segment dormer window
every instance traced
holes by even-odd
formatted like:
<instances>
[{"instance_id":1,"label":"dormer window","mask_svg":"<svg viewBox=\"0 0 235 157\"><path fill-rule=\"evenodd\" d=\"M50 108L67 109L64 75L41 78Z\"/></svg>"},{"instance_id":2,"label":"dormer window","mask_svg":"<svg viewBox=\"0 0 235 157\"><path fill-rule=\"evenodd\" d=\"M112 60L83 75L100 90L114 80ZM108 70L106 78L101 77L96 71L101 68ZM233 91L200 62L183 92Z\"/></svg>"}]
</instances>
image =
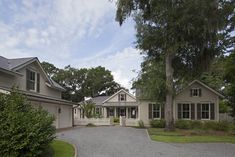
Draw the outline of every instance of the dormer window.
<instances>
[{"instance_id":1,"label":"dormer window","mask_svg":"<svg viewBox=\"0 0 235 157\"><path fill-rule=\"evenodd\" d=\"M26 89L30 91L32 91L39 92L40 90L40 74L35 72L36 71L28 70L27 68L26 73Z\"/></svg>"},{"instance_id":2,"label":"dormer window","mask_svg":"<svg viewBox=\"0 0 235 157\"><path fill-rule=\"evenodd\" d=\"M199 88L192 88L191 91L191 96L196 97L202 96L201 95L201 89Z\"/></svg>"},{"instance_id":3,"label":"dormer window","mask_svg":"<svg viewBox=\"0 0 235 157\"><path fill-rule=\"evenodd\" d=\"M126 101L126 94L119 94L119 101Z\"/></svg>"}]
</instances>

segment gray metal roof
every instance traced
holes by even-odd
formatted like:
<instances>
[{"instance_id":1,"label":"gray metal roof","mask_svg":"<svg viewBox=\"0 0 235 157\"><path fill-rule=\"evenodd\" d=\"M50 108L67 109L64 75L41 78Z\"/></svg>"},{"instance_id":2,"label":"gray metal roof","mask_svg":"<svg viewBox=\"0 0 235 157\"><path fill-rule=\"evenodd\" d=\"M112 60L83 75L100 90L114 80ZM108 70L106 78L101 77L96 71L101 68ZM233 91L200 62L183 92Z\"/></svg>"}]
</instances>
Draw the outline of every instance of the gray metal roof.
<instances>
[{"instance_id":1,"label":"gray metal roof","mask_svg":"<svg viewBox=\"0 0 235 157\"><path fill-rule=\"evenodd\" d=\"M2 56L0 56L0 68L7 70L11 72L17 72L13 69L16 68L29 62L35 59L37 59L37 57L20 58L10 59L6 58ZM60 89L61 90L65 90L65 89L53 80L47 76L45 76L49 78L50 82L52 88Z\"/></svg>"},{"instance_id":2,"label":"gray metal roof","mask_svg":"<svg viewBox=\"0 0 235 157\"><path fill-rule=\"evenodd\" d=\"M2 68L8 70L12 70L12 69L21 65L28 62L28 61L32 61L30 60L37 58L35 57L24 58L8 59L4 57L0 56L0 68Z\"/></svg>"},{"instance_id":3,"label":"gray metal roof","mask_svg":"<svg viewBox=\"0 0 235 157\"><path fill-rule=\"evenodd\" d=\"M97 96L99 97L95 97L88 100L86 101L92 101L92 102L96 104L94 105L100 106L104 104L102 104L103 102L104 101L110 97L111 96Z\"/></svg>"}]
</instances>

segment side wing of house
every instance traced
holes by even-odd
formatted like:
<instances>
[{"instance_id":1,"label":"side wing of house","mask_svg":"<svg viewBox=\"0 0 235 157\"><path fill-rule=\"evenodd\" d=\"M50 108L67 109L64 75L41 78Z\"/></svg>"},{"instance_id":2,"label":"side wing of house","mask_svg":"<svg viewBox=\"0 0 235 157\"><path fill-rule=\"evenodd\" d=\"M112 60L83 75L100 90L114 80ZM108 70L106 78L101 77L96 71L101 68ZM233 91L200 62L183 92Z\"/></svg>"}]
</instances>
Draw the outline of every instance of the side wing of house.
<instances>
[{"instance_id":1,"label":"side wing of house","mask_svg":"<svg viewBox=\"0 0 235 157\"><path fill-rule=\"evenodd\" d=\"M1 57L1 61L6 61L6 64L0 66L0 88L8 91L14 86L16 87L25 94L34 107L38 107L40 106L46 110L51 114L55 116L56 120L55 120L54 124L57 128L61 128L72 127L73 107L72 103L61 99L61 93L64 89L49 78L47 76L41 66L37 58L21 59L8 59Z\"/></svg>"},{"instance_id":2,"label":"side wing of house","mask_svg":"<svg viewBox=\"0 0 235 157\"><path fill-rule=\"evenodd\" d=\"M192 120L219 120L219 94L214 91L207 86L198 81L193 81L191 84L177 95L176 96L174 102L174 118L175 120L179 119Z\"/></svg>"}]
</instances>

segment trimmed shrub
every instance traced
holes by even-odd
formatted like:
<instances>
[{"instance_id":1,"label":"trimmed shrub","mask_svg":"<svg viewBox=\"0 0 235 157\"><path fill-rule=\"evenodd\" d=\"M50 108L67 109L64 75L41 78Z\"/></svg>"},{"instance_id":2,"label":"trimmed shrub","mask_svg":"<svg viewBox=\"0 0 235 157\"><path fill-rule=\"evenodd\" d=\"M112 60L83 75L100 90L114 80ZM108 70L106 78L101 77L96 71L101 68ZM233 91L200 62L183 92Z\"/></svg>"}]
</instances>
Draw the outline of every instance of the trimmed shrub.
<instances>
[{"instance_id":1,"label":"trimmed shrub","mask_svg":"<svg viewBox=\"0 0 235 157\"><path fill-rule=\"evenodd\" d=\"M85 126L90 127L95 127L96 125L92 123L89 123Z\"/></svg>"},{"instance_id":2,"label":"trimmed shrub","mask_svg":"<svg viewBox=\"0 0 235 157\"><path fill-rule=\"evenodd\" d=\"M151 120L150 122L150 126L154 128L164 128L165 126L165 120Z\"/></svg>"},{"instance_id":3,"label":"trimmed shrub","mask_svg":"<svg viewBox=\"0 0 235 157\"><path fill-rule=\"evenodd\" d=\"M190 121L190 128L193 129L202 129L203 127L203 123L201 121L193 120L195 121Z\"/></svg>"},{"instance_id":4,"label":"trimmed shrub","mask_svg":"<svg viewBox=\"0 0 235 157\"><path fill-rule=\"evenodd\" d=\"M138 127L141 128L145 128L144 123L142 120L139 120L138 123Z\"/></svg>"},{"instance_id":5,"label":"trimmed shrub","mask_svg":"<svg viewBox=\"0 0 235 157\"><path fill-rule=\"evenodd\" d=\"M191 129L191 122L188 120L177 120L175 123L175 127L179 129Z\"/></svg>"},{"instance_id":6,"label":"trimmed shrub","mask_svg":"<svg viewBox=\"0 0 235 157\"><path fill-rule=\"evenodd\" d=\"M113 120L114 123L119 123L120 121L120 119L116 117L114 117Z\"/></svg>"},{"instance_id":7,"label":"trimmed shrub","mask_svg":"<svg viewBox=\"0 0 235 157\"><path fill-rule=\"evenodd\" d=\"M49 113L41 108L37 109L34 109L24 96L20 94L17 90L13 89L9 95L0 94L0 147L0 151L1 157L33 157L38 156L44 152L48 148L50 143L55 137L55 128L56 127L52 126L54 120L53 116L49 115Z\"/></svg>"},{"instance_id":8,"label":"trimmed shrub","mask_svg":"<svg viewBox=\"0 0 235 157\"><path fill-rule=\"evenodd\" d=\"M224 121L217 122L215 121L207 121L205 122L204 123L204 129L207 130L223 131L229 131L232 125L230 122Z\"/></svg>"}]
</instances>

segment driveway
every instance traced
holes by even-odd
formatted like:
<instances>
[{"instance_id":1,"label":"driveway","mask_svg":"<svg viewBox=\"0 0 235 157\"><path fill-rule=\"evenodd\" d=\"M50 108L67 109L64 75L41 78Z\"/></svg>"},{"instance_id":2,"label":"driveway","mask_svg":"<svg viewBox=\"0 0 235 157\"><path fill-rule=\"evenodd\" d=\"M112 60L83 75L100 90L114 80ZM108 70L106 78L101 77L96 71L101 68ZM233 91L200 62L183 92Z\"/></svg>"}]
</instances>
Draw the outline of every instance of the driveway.
<instances>
[{"instance_id":1,"label":"driveway","mask_svg":"<svg viewBox=\"0 0 235 157\"><path fill-rule=\"evenodd\" d=\"M166 143L151 141L148 136L145 129L138 129L127 127L112 126L110 127L77 127L67 131L57 133L57 138L64 139L73 143L77 146L78 150L78 157L235 157L235 144L210 143L184 144L180 144Z\"/></svg>"}]
</instances>

